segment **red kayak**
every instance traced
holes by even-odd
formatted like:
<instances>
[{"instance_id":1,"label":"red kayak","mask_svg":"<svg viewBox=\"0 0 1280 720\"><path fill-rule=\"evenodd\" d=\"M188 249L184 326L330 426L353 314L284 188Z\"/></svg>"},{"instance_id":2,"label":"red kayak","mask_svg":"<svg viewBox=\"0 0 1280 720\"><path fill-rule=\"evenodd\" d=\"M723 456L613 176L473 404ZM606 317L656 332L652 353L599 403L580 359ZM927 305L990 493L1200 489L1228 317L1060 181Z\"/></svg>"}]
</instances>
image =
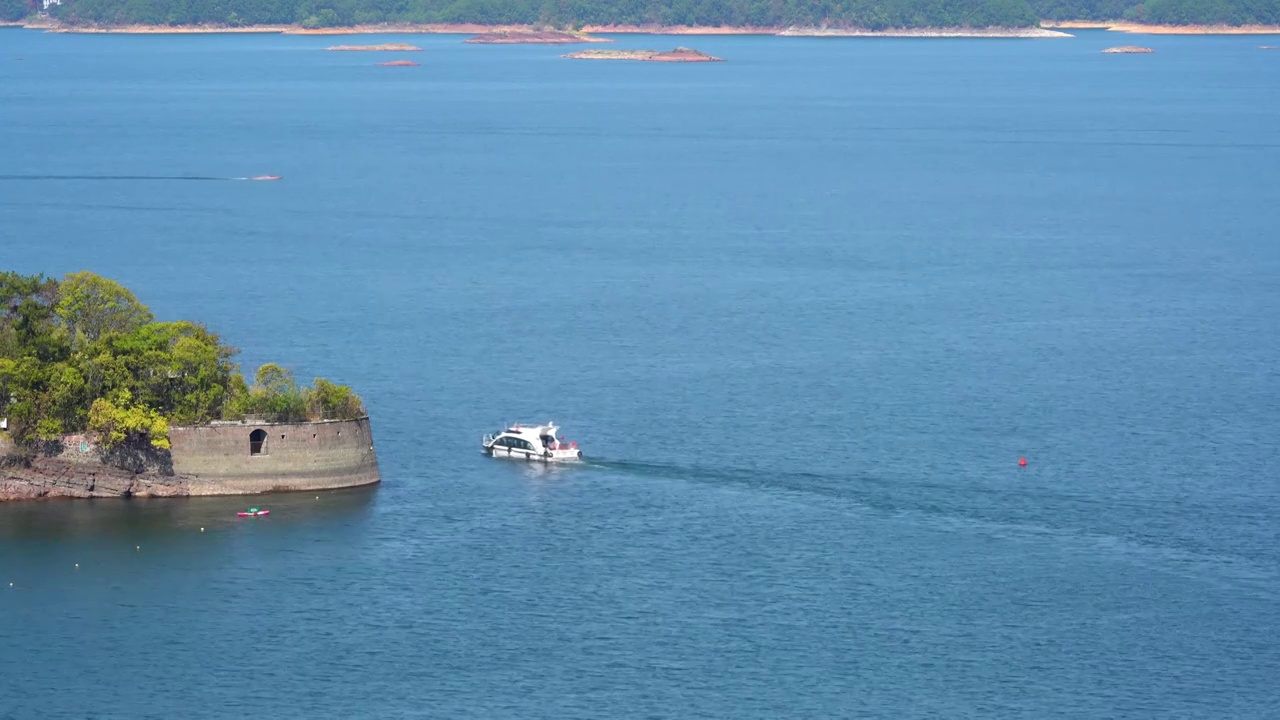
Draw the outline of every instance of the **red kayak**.
<instances>
[{"instance_id":1,"label":"red kayak","mask_svg":"<svg viewBox=\"0 0 1280 720\"><path fill-rule=\"evenodd\" d=\"M260 510L256 508L252 508L247 511L236 512L238 517L250 517L265 516L270 514L270 511L264 509Z\"/></svg>"}]
</instances>

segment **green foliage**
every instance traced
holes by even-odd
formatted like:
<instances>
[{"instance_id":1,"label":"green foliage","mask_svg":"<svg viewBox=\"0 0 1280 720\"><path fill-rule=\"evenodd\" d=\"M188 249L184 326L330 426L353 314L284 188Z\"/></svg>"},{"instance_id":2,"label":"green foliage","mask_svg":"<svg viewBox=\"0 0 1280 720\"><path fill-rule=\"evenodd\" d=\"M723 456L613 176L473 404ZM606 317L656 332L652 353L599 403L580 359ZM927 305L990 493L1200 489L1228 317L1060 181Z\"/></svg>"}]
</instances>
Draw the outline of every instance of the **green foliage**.
<instances>
[{"instance_id":1,"label":"green foliage","mask_svg":"<svg viewBox=\"0 0 1280 720\"><path fill-rule=\"evenodd\" d=\"M309 417L313 419L338 419L345 420L363 417L366 413L361 400L349 387L333 383L323 378L316 378L312 387L305 392L307 399Z\"/></svg>"},{"instance_id":2,"label":"green foliage","mask_svg":"<svg viewBox=\"0 0 1280 720\"><path fill-rule=\"evenodd\" d=\"M1030 5L1040 18L1051 20L1126 20L1170 25L1211 24L1239 25L1248 24L1280 24L1280 0L1148 0L1141 2L1134 0L1029 0Z\"/></svg>"},{"instance_id":3,"label":"green foliage","mask_svg":"<svg viewBox=\"0 0 1280 720\"><path fill-rule=\"evenodd\" d=\"M0 0L0 22L11 22L20 20L33 11L33 7L29 4L27 0Z\"/></svg>"},{"instance_id":4,"label":"green foliage","mask_svg":"<svg viewBox=\"0 0 1280 720\"><path fill-rule=\"evenodd\" d=\"M236 391L227 414L234 417L258 416L273 422L291 422L328 419L354 419L366 415L362 402L350 387L333 383L323 378L316 378L312 388L299 388L291 372L275 364L265 364L258 369L253 386L245 389L243 378L239 378L240 391Z\"/></svg>"},{"instance_id":5,"label":"green foliage","mask_svg":"<svg viewBox=\"0 0 1280 720\"><path fill-rule=\"evenodd\" d=\"M938 26L1034 26L1038 19L1026 0L218 0L75 0L53 10L64 21L97 24L135 23L161 25L184 24L298 24L313 28L380 22L514 24L580 28L585 25L677 25L782 27L791 26L852 26L872 28Z\"/></svg>"},{"instance_id":6,"label":"green foliage","mask_svg":"<svg viewBox=\"0 0 1280 720\"><path fill-rule=\"evenodd\" d=\"M99 443L107 450L132 440L146 440L154 449L170 449L168 421L155 409L134 403L127 390L115 394L115 401L102 398L95 399L89 410L88 429L98 435Z\"/></svg>"},{"instance_id":7,"label":"green foliage","mask_svg":"<svg viewBox=\"0 0 1280 720\"><path fill-rule=\"evenodd\" d=\"M302 421L308 418L306 398L297 385L291 372L273 363L269 363L260 367L256 373L254 385L245 393L234 400L231 413L237 416L255 415L274 422L291 422Z\"/></svg>"},{"instance_id":8,"label":"green foliage","mask_svg":"<svg viewBox=\"0 0 1280 720\"><path fill-rule=\"evenodd\" d=\"M85 271L67 275L61 283L59 290L59 299L54 309L75 342L94 342L107 332L127 333L155 320L149 310L137 300L133 293L118 283L89 272Z\"/></svg>"},{"instance_id":9,"label":"green foliage","mask_svg":"<svg viewBox=\"0 0 1280 720\"><path fill-rule=\"evenodd\" d=\"M941 26L1033 26L1041 18L1055 20L1111 20L1123 18L1173 24L1280 24L1280 0L1148 0L1145 4L1132 0L75 0L50 9L59 18L72 23L178 25L209 24L233 26L297 24L313 28L387 22L430 23L533 24L580 28L584 25L684 25L781 27L794 26L854 26L870 28ZM26 0L0 0L0 19L21 17L29 12Z\"/></svg>"},{"instance_id":10,"label":"green foliage","mask_svg":"<svg viewBox=\"0 0 1280 720\"><path fill-rule=\"evenodd\" d=\"M253 413L282 421L328 418L345 419L363 416L364 408L351 389L317 378L314 388L299 388L290 372L271 363L260 368L252 388L248 387L233 360L238 351L205 328L192 322L155 322L150 310L122 285L87 272L71 274L61 281L0 271L0 417L8 417L11 437L19 447L29 448L43 440L55 440L63 434L88 431L98 434L105 449L122 444L148 444L156 448L168 448L168 424L191 425Z\"/></svg>"},{"instance_id":11,"label":"green foliage","mask_svg":"<svg viewBox=\"0 0 1280 720\"><path fill-rule=\"evenodd\" d=\"M57 318L53 308L57 300L58 283L54 280L40 276L27 277L11 272L0 272L0 357L13 357L24 351L42 359L52 359L63 356L70 351L65 336L56 326Z\"/></svg>"}]
</instances>

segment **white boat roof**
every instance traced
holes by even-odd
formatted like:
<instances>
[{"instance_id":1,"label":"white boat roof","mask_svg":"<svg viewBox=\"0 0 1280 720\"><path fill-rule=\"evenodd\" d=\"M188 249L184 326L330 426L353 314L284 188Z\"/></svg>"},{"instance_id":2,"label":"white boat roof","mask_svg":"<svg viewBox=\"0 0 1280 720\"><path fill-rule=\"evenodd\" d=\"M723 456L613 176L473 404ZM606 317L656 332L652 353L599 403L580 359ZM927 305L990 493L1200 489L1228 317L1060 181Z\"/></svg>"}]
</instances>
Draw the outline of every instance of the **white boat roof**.
<instances>
[{"instance_id":1,"label":"white boat roof","mask_svg":"<svg viewBox=\"0 0 1280 720\"><path fill-rule=\"evenodd\" d=\"M550 435L555 436L555 431L559 428L553 423L549 422L545 424L527 423L514 423L509 425L505 432L524 433L535 432L540 435Z\"/></svg>"}]
</instances>

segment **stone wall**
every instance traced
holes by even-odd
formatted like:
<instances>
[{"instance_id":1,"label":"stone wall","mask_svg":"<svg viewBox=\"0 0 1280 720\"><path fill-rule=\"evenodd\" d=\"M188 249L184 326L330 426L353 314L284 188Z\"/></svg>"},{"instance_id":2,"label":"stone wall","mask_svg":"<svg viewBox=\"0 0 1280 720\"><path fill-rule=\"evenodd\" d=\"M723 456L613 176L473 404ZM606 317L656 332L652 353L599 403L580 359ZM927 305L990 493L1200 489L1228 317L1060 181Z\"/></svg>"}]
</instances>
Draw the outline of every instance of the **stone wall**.
<instances>
[{"instance_id":1,"label":"stone wall","mask_svg":"<svg viewBox=\"0 0 1280 720\"><path fill-rule=\"evenodd\" d=\"M197 427L173 427L170 432L174 473L197 478L191 494L227 494L225 489L232 488L241 493L339 488L375 483L380 480L369 420L269 424L223 423ZM251 433L262 430L266 436L258 455L251 453Z\"/></svg>"},{"instance_id":2,"label":"stone wall","mask_svg":"<svg viewBox=\"0 0 1280 720\"><path fill-rule=\"evenodd\" d=\"M335 489L377 483L380 476L368 418L357 420L308 423L221 423L196 427L171 427L171 452L102 451L90 436L68 435L60 443L33 457L5 456L12 450L0 436L0 500L52 497L105 497L257 494L267 492ZM267 435L256 453L251 449L250 436L257 430Z\"/></svg>"}]
</instances>

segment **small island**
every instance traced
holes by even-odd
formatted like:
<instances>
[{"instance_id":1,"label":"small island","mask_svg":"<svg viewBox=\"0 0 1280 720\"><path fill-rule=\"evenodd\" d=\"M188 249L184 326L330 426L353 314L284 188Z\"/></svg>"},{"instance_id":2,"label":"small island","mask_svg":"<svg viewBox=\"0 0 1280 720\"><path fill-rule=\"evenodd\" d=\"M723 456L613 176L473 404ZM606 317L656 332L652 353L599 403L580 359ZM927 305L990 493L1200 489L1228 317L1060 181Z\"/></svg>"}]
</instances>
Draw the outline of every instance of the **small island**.
<instances>
[{"instance_id":1,"label":"small island","mask_svg":"<svg viewBox=\"0 0 1280 720\"><path fill-rule=\"evenodd\" d=\"M586 50L571 53L561 56L572 59L595 60L622 60L656 62L723 62L722 58L717 57L689 48L679 47L669 51L639 50Z\"/></svg>"},{"instance_id":2,"label":"small island","mask_svg":"<svg viewBox=\"0 0 1280 720\"><path fill-rule=\"evenodd\" d=\"M386 43L388 44L368 45L344 45L332 46L325 49L328 51L351 52L395 52L420 51L423 49L413 45L402 43Z\"/></svg>"},{"instance_id":3,"label":"small island","mask_svg":"<svg viewBox=\"0 0 1280 720\"><path fill-rule=\"evenodd\" d=\"M1147 54L1155 52L1151 48L1136 46L1115 46L1100 51L1104 54Z\"/></svg>"},{"instance_id":4,"label":"small island","mask_svg":"<svg viewBox=\"0 0 1280 720\"><path fill-rule=\"evenodd\" d=\"M408 60L393 60L395 61L390 61L378 63L375 65L382 67L417 67L421 64Z\"/></svg>"},{"instance_id":5,"label":"small island","mask_svg":"<svg viewBox=\"0 0 1280 720\"><path fill-rule=\"evenodd\" d=\"M380 479L369 422L362 400L348 387L317 377L311 386L298 386L291 372L273 363L260 366L250 384L233 361L238 351L200 324L184 321L160 322L125 286L87 271L57 279L0 271L0 501L45 498L143 497L248 494L279 491L335 489L377 483Z\"/></svg>"},{"instance_id":6,"label":"small island","mask_svg":"<svg viewBox=\"0 0 1280 720\"><path fill-rule=\"evenodd\" d=\"M555 30L539 30L535 29L521 30L502 29L476 35L464 41L469 44L535 44L550 45L613 42L608 39L595 37L584 33Z\"/></svg>"}]
</instances>

